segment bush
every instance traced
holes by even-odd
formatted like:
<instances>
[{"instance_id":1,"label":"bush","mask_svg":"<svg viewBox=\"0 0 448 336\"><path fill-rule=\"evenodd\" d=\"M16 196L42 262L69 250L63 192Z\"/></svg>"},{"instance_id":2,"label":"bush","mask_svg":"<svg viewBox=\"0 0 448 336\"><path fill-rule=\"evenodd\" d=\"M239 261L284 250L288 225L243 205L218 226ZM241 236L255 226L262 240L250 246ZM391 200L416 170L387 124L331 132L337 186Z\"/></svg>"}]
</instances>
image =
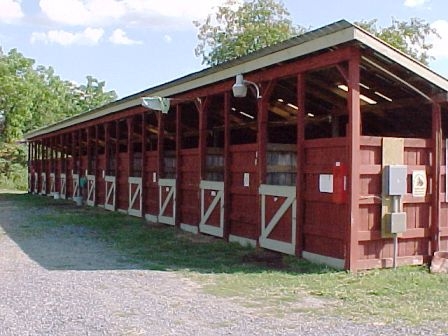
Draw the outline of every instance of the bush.
<instances>
[{"instance_id":1,"label":"bush","mask_svg":"<svg viewBox=\"0 0 448 336\"><path fill-rule=\"evenodd\" d=\"M23 144L0 143L0 189L21 190L27 190L28 185L27 174L27 147Z\"/></svg>"}]
</instances>

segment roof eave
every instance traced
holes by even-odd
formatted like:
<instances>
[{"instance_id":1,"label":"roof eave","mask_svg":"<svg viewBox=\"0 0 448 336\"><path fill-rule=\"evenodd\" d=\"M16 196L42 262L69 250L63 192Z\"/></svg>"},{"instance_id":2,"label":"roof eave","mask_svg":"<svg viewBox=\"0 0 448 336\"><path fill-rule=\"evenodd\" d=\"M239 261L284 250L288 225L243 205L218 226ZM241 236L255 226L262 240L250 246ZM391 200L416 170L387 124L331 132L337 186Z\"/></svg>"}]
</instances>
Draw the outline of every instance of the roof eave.
<instances>
[{"instance_id":1,"label":"roof eave","mask_svg":"<svg viewBox=\"0 0 448 336\"><path fill-rule=\"evenodd\" d=\"M124 98L122 102L114 103L99 108L61 121L52 125L30 132L25 135L25 139L30 139L68 127L95 119L129 108L141 105L141 97L148 95L167 97L208 85L233 77L240 73L248 73L256 70L260 68L269 66L331 47L348 42L353 40L355 27L345 21L340 21L345 24L342 29L311 39L305 41L296 45L278 50L266 54L260 57L256 57L257 52L252 55L245 56L246 61L236 60L222 66L218 66L214 68L210 68L174 81L139 93L135 95ZM238 64L231 66L234 63Z\"/></svg>"}]
</instances>

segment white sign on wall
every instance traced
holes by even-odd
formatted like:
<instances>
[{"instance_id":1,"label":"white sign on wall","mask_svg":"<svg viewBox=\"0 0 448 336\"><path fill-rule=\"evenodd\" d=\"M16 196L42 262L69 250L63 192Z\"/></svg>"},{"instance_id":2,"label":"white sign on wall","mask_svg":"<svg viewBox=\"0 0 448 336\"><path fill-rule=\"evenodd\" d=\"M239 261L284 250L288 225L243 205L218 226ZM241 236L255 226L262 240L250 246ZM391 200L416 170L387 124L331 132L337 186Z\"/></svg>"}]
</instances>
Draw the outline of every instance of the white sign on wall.
<instances>
[{"instance_id":1,"label":"white sign on wall","mask_svg":"<svg viewBox=\"0 0 448 336\"><path fill-rule=\"evenodd\" d=\"M333 175L331 174L320 174L319 177L319 191L323 193L333 193Z\"/></svg>"},{"instance_id":2,"label":"white sign on wall","mask_svg":"<svg viewBox=\"0 0 448 336\"><path fill-rule=\"evenodd\" d=\"M244 187L249 187L250 181L250 174L248 173L244 173L243 176L243 183Z\"/></svg>"},{"instance_id":3,"label":"white sign on wall","mask_svg":"<svg viewBox=\"0 0 448 336\"><path fill-rule=\"evenodd\" d=\"M426 195L427 185L427 181L426 174L425 170L416 170L412 172L412 193L413 197L425 197Z\"/></svg>"}]
</instances>

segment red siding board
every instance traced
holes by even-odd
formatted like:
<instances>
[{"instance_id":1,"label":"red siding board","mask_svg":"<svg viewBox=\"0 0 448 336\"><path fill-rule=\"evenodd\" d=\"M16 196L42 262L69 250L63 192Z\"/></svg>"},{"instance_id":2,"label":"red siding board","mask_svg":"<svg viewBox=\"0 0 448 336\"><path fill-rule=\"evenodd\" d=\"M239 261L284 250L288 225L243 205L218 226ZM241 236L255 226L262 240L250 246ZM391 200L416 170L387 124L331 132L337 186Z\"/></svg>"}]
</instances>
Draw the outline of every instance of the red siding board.
<instances>
[{"instance_id":1,"label":"red siding board","mask_svg":"<svg viewBox=\"0 0 448 336\"><path fill-rule=\"evenodd\" d=\"M181 164L179 168L180 172L180 194L181 204L179 205L180 211L180 222L192 225L198 225L200 220L200 198L199 193L200 171L199 149L184 149L180 151L180 156Z\"/></svg>"},{"instance_id":2,"label":"red siding board","mask_svg":"<svg viewBox=\"0 0 448 336\"><path fill-rule=\"evenodd\" d=\"M428 194L432 193L430 186L431 171L429 166L431 159L430 148L432 141L425 139L404 139L404 164L408 165L408 194L403 197L403 208L407 216L407 231L400 236L398 248L400 263L413 262L417 260L425 260L429 255L429 229L431 225L431 195L424 198L413 198L412 193L412 171L416 169L426 169L428 176ZM392 239L382 238L380 229L381 217L381 204L375 201L369 203L361 201L360 210L362 221L359 228L359 255L361 268L390 264L388 260L393 257ZM361 197L374 198L379 196L382 182L381 171L374 173L374 169L368 168L379 164L377 154L371 155L371 153L381 153L382 138L362 137L361 142L361 156L363 165L361 179ZM369 264L363 261L367 259L374 259Z\"/></svg>"},{"instance_id":3,"label":"red siding board","mask_svg":"<svg viewBox=\"0 0 448 336\"><path fill-rule=\"evenodd\" d=\"M158 179L157 173L158 169L158 151L147 151L145 154L144 173L146 177L144 186L146 193L146 198L142 201L146 203L145 204L146 214L157 215L159 211L159 189L157 181ZM154 173L156 173L156 180L154 183Z\"/></svg>"},{"instance_id":4,"label":"red siding board","mask_svg":"<svg viewBox=\"0 0 448 336\"><path fill-rule=\"evenodd\" d=\"M117 186L117 209L128 210L128 204L129 184L128 186L129 169L128 167L129 157L127 152L123 152L118 154L118 163Z\"/></svg>"}]
</instances>

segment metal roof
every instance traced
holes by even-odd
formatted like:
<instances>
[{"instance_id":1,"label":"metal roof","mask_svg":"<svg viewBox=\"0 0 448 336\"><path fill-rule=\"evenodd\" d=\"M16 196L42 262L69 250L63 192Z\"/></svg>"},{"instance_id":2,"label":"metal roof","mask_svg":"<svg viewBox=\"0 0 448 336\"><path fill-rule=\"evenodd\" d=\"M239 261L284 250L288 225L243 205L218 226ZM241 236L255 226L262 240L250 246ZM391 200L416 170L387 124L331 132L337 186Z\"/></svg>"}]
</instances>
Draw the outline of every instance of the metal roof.
<instances>
[{"instance_id":1,"label":"metal roof","mask_svg":"<svg viewBox=\"0 0 448 336\"><path fill-rule=\"evenodd\" d=\"M28 133L24 137L28 139L49 133L84 122L105 116L125 109L140 105L140 98L146 96L157 96L168 97L221 81L231 78L240 73L247 73L282 62L290 60L340 45L344 43L357 41L428 81L442 90L448 92L448 80L414 59L384 42L357 26L345 20L339 21L292 38L278 44L264 48L240 58L229 61L216 66L205 69L157 86L141 91L108 104Z\"/></svg>"}]
</instances>

